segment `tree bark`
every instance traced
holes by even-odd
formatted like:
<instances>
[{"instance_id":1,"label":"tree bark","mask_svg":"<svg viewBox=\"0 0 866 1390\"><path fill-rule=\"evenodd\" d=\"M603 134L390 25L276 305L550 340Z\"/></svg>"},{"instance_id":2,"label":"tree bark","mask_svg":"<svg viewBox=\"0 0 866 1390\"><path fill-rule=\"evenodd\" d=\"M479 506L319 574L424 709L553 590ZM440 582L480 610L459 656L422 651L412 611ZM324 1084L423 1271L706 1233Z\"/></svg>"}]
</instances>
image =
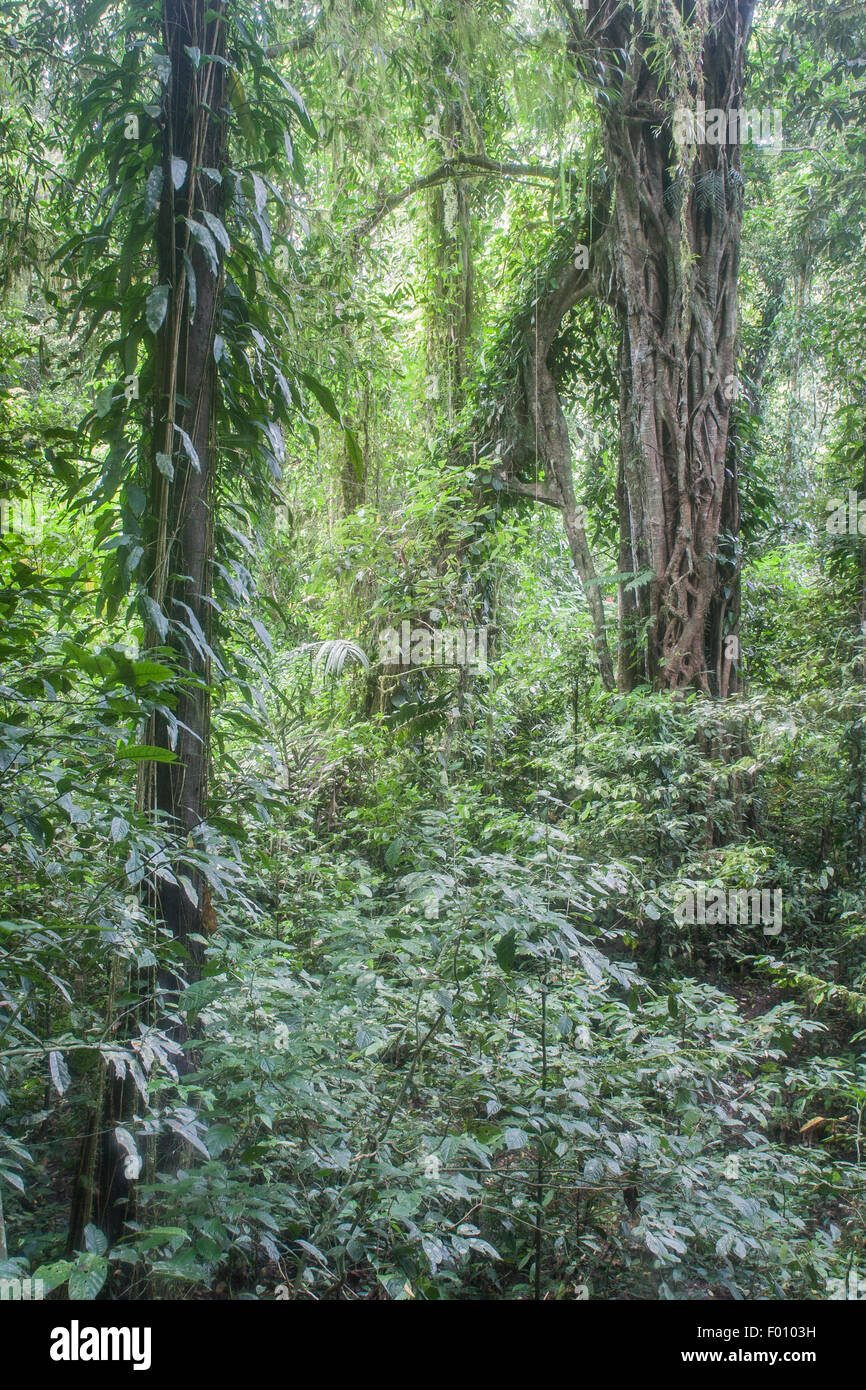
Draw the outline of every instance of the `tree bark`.
<instances>
[{"instance_id":1,"label":"tree bark","mask_svg":"<svg viewBox=\"0 0 866 1390\"><path fill-rule=\"evenodd\" d=\"M189 680L179 698L176 725L157 715L150 738L155 746L174 749L177 762L150 764L144 799L156 818L166 820L186 839L206 820L208 787L210 651L213 573L213 489L216 461L217 381L213 345L219 326L223 287L222 269L190 231L190 222L202 225L204 212L219 216L222 208L221 185L202 171L225 166L225 68L219 60L193 65L188 50L224 57L223 5L206 0L163 0L164 38L172 66L166 98L166 137L163 154L163 187L158 226L159 283L170 285L169 311L158 334L154 379L154 412L151 514L157 521L152 546L151 597L172 622L169 639ZM209 905L207 882L191 867L186 871L199 899L196 906L179 886L158 878L153 885L158 915L188 952L187 979L196 977L201 946L189 938L200 933ZM187 169L179 188L173 187L172 166L180 158ZM165 457L171 457L171 476L166 476Z\"/></svg>"},{"instance_id":2,"label":"tree bark","mask_svg":"<svg viewBox=\"0 0 866 1390\"><path fill-rule=\"evenodd\" d=\"M163 35L172 68L164 94L163 178L157 225L158 284L169 288L168 309L156 338L152 395L152 462L149 506L150 598L173 623L166 642L175 649L180 670L187 680L177 702L176 722L155 714L147 738L151 745L175 751L176 762L143 764L139 790L140 803L183 844L206 819L210 720L209 699L213 540L212 503L215 468L217 383L213 344L222 302L222 272L190 232L188 220L201 224L203 212L220 213L220 185L202 171L206 168L222 171L225 165L225 66L207 55L224 56L223 0L162 0ZM133 1183L126 1177L123 1152L115 1139L115 1125L128 1123L137 1101L129 1076L121 1080L103 1077L95 1109L93 1132L85 1152L70 1224L70 1245L77 1249L85 1223L95 1218L111 1244L120 1236L133 1201ZM157 919L167 927L187 959L161 975L162 988L172 991L198 976L201 958L200 936L212 912L205 881L191 864L183 867L198 896L195 905L180 886L154 875L147 888ZM151 626L146 635L146 646L157 646L160 634ZM186 1037L179 1024L165 1025L179 1043ZM190 1058L178 1056L178 1071L190 1070ZM197 49L204 58L196 67L188 53Z\"/></svg>"},{"instance_id":3,"label":"tree bark","mask_svg":"<svg viewBox=\"0 0 866 1390\"><path fill-rule=\"evenodd\" d=\"M724 592L739 527L736 473L727 466L737 324L737 286L742 208L739 144L697 143L678 150L671 125L677 103L695 109L699 94L708 109L727 113L742 106L743 70L754 0L709 0L703 8L681 0L651 25L636 6L590 0L585 26L568 4L574 45L601 58L623 49L620 89L601 109L606 163L614 183L612 245L614 276L612 299L621 335L620 450L620 570L634 574L650 569L653 578L619 593L623 637L617 679L626 690L642 680L663 688L697 687L727 695L731 666L724 658L724 641L738 615ZM653 44L662 37L675 61L683 36L693 37L701 18L699 88L674 72L665 74L653 58ZM721 564L720 545L729 552Z\"/></svg>"},{"instance_id":4,"label":"tree bark","mask_svg":"<svg viewBox=\"0 0 866 1390\"><path fill-rule=\"evenodd\" d=\"M444 158L453 170L450 179L432 185L429 223L432 289L428 311L427 366L430 432L442 427L451 428L464 405L469 374L469 355L472 332L474 282L470 207L467 187L460 175L466 137L462 94L454 90L453 70L458 56L444 47L438 52L435 70L442 69L443 92L434 89L433 96L442 107L433 113ZM453 9L447 10L447 18L454 23Z\"/></svg>"}]
</instances>

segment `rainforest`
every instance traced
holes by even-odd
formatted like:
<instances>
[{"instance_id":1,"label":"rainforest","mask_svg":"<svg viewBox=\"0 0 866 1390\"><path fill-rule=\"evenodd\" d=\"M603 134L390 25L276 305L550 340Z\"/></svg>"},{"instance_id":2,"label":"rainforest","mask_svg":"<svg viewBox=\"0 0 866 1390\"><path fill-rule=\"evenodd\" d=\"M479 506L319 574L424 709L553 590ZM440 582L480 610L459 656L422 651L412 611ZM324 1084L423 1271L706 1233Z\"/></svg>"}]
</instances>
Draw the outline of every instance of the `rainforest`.
<instances>
[{"instance_id":1,"label":"rainforest","mask_svg":"<svg viewBox=\"0 0 866 1390\"><path fill-rule=\"evenodd\" d=\"M92 1355L150 1364L166 1367L152 1305L195 1311L228 1303L510 1301L617 1305L704 1305L692 1323L721 1330L719 1308L743 1306L763 1337L789 1316L782 1304L866 1298L866 578L866 125L866 9L835 0L0 0L0 1304L50 1308L58 1357L79 1345L60 1305L85 1300Z\"/></svg>"}]
</instances>

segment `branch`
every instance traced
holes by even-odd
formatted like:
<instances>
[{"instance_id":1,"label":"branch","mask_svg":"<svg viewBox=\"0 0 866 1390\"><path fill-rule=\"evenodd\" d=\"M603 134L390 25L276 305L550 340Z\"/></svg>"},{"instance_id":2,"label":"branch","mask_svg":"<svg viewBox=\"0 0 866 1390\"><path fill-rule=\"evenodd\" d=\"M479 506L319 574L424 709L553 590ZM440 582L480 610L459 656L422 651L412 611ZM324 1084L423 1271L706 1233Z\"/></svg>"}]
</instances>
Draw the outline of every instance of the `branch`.
<instances>
[{"instance_id":1,"label":"branch","mask_svg":"<svg viewBox=\"0 0 866 1390\"><path fill-rule=\"evenodd\" d=\"M588 21L586 15L580 20L571 0L560 0L561 7L564 11L572 30L573 35L576 39L580 39L583 35L585 27Z\"/></svg>"},{"instance_id":2,"label":"branch","mask_svg":"<svg viewBox=\"0 0 866 1390\"><path fill-rule=\"evenodd\" d=\"M440 165L430 173L413 181L397 192L389 195L381 201L378 207L366 215L355 227L353 235L357 236L369 233L389 214L416 193L462 175L475 177L486 174L493 174L505 177L559 179L561 170L557 167L506 161L497 161L481 155L472 155L460 153Z\"/></svg>"}]
</instances>

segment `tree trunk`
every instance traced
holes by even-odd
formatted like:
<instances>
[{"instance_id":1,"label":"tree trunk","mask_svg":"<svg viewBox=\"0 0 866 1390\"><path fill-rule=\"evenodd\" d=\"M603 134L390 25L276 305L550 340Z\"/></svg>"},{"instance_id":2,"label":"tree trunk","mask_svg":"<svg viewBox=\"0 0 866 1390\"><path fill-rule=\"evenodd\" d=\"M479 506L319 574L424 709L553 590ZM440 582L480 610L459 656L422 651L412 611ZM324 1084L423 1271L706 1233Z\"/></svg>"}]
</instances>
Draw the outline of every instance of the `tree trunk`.
<instances>
[{"instance_id":1,"label":"tree trunk","mask_svg":"<svg viewBox=\"0 0 866 1390\"><path fill-rule=\"evenodd\" d=\"M660 687L729 690L731 663L725 660L724 639L736 625L737 609L727 593L739 521L735 470L727 468L737 322L737 286L742 208L739 144L698 143L677 148L671 119L678 104L695 110L700 95L707 109L728 113L742 105L743 66L754 0L709 0L704 7L682 2L654 22L613 0L590 0L586 29L569 5L576 45L599 56L621 48L629 56L619 93L602 108L606 162L614 184L612 242L613 300L621 335L620 570L633 573L650 570L653 577L620 595L623 637L618 676L626 690L642 679ZM672 53L683 55L703 12L705 19L700 38L700 90L684 72L664 74L651 58L654 41L663 36ZM729 553L720 564L720 546Z\"/></svg>"},{"instance_id":2,"label":"tree trunk","mask_svg":"<svg viewBox=\"0 0 866 1390\"><path fill-rule=\"evenodd\" d=\"M525 348L520 383L509 387L500 407L472 425L471 465L494 458L493 487L561 507L573 563L582 581L593 621L595 648L604 685L613 685L601 597L574 493L567 428L551 364L564 320L585 293L606 299L615 313L619 332L618 568L620 636L616 683L625 692L644 682L669 690L694 686L724 698L738 685L739 561L739 500L732 432L743 184L738 143L676 143L675 116L700 109L723 112L727 135L731 113L742 109L743 69L755 0L640 0L589 0L586 11L560 0L570 30L569 48L582 74L604 72L603 130L606 166L612 188L600 183L578 236L589 249L589 266L576 274L565 238L537 281L521 323ZM659 47L672 56L668 72L660 66ZM507 357L494 370L509 380ZM614 59L625 64L614 79ZM524 476L534 466L535 482Z\"/></svg>"},{"instance_id":3,"label":"tree trunk","mask_svg":"<svg viewBox=\"0 0 866 1390\"><path fill-rule=\"evenodd\" d=\"M164 34L172 67L166 99L166 135L158 233L159 283L171 286L169 309L158 335L154 379L154 415L151 514L155 519L151 596L172 623L169 640L190 680L179 699L176 726L157 715L151 737L154 745L175 750L177 762L150 764L144 800L158 819L167 819L185 840L206 820L208 780L210 655L217 380L213 346L220 319L223 285L222 271L190 229L190 222L203 225L203 213L221 214L221 185L202 171L225 166L225 68L219 60L193 65L188 50L224 57L223 7L208 0L164 0ZM157 879L153 885L159 917L187 950L187 978L195 978L201 947L188 938L200 933L209 905L206 881L191 867L187 873L199 899L196 906L178 885ZM173 187L172 170L181 159L187 172L178 188Z\"/></svg>"},{"instance_id":4,"label":"tree trunk","mask_svg":"<svg viewBox=\"0 0 866 1390\"><path fill-rule=\"evenodd\" d=\"M538 300L525 332L524 393L534 431L534 450L537 462L543 467L550 481L549 498L560 507L572 562L581 582L592 621L595 651L602 683L607 691L615 688L614 672L606 635L603 598L585 531L583 513L576 501L573 479L572 454L568 426L548 360L551 347L565 317L580 299L592 291L592 279L586 271L572 263L560 275L551 294Z\"/></svg>"},{"instance_id":5,"label":"tree trunk","mask_svg":"<svg viewBox=\"0 0 866 1390\"><path fill-rule=\"evenodd\" d=\"M429 222L431 286L427 330L428 415L431 431L452 427L465 402L472 331L474 284L470 203L466 182L456 176L432 187ZM431 120L435 122L444 161L453 161L466 151L464 100L453 74L460 56L444 44L434 56L434 72L442 72L441 87L431 91L435 107ZM447 7L446 17L451 24L457 22L453 7Z\"/></svg>"},{"instance_id":6,"label":"tree trunk","mask_svg":"<svg viewBox=\"0 0 866 1390\"><path fill-rule=\"evenodd\" d=\"M152 465L149 507L150 598L173 623L167 638L188 681L178 700L175 722L154 715L148 737L150 744L176 752L176 763L145 763L139 785L139 802L183 844L206 819L208 777L210 645L213 550L212 501L215 466L216 368L212 347L222 300L222 272L191 233L186 218L201 225L203 211L219 214L219 184L201 171L225 168L225 67L204 58L196 68L188 53L225 55L222 0L163 0L163 36L172 65L164 96L163 178L157 228L158 284L169 288L168 308L156 340L152 395ZM70 1245L77 1249L85 1223L95 1219L112 1244L121 1234L133 1200L133 1184L125 1175L124 1155L115 1138L115 1125L128 1123L136 1102L132 1080L105 1077L100 1085L92 1136L84 1154L70 1228ZM171 991L199 974L201 945L190 938L201 933L212 911L205 881L190 864L183 869L199 898L195 905L178 885L154 876L147 887L154 912L183 949L186 962L161 977L162 987ZM151 627L146 636L147 647L159 643L159 632ZM168 1026L177 1041L186 1040L181 1026ZM190 1059L178 1056L178 1070L190 1070Z\"/></svg>"}]
</instances>

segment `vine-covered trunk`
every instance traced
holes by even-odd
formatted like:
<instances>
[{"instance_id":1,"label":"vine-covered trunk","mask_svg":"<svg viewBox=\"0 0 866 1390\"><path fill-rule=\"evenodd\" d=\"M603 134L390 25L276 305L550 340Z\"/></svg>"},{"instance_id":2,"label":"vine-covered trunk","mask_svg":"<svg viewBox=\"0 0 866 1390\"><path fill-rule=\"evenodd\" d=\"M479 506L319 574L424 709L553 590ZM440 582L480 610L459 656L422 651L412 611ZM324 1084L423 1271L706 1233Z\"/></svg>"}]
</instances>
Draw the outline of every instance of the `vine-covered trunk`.
<instances>
[{"instance_id":1,"label":"vine-covered trunk","mask_svg":"<svg viewBox=\"0 0 866 1390\"><path fill-rule=\"evenodd\" d=\"M154 519L151 598L171 624L168 640L177 650L180 667L188 678L173 721L155 717L151 741L176 753L176 762L151 764L144 801L158 818L165 819L186 838L194 835L206 817L208 777L210 652L213 562L213 514L217 388L214 344L219 328L223 287L219 240L208 227L208 216L219 217L222 204L220 176L225 167L225 87L223 7L206 0L164 0L164 38L172 66L166 97L166 133L158 233L159 281L169 287L168 311L158 334L154 378L154 412L151 514ZM209 903L206 881L190 866L185 873L197 901L182 886L160 878L153 883L158 916L187 951L187 977L195 974L200 948L190 937L201 934ZM195 53L216 57L195 63Z\"/></svg>"},{"instance_id":2,"label":"vine-covered trunk","mask_svg":"<svg viewBox=\"0 0 866 1390\"><path fill-rule=\"evenodd\" d=\"M735 551L739 520L735 470L728 467L731 408L736 389L737 286L742 208L739 122L729 114L741 110L744 60L754 0L711 0L703 6L682 3L654 8L660 31L700 46L700 58L687 70L663 73L651 53L656 36L646 21L650 10L598 0L591 5L586 28L596 47L623 50L622 94L603 108L605 152L614 185L612 224L613 301L620 331L620 571L635 577L620 585L621 640L617 683L627 690L642 680L673 689L694 685L724 696L730 687L735 647L724 639L737 633L738 581ZM724 113L725 143L710 143L698 113L703 107Z\"/></svg>"},{"instance_id":3,"label":"vine-covered trunk","mask_svg":"<svg viewBox=\"0 0 866 1390\"><path fill-rule=\"evenodd\" d=\"M185 844L206 818L209 740L208 696L213 552L212 502L215 465L216 384L214 343L223 292L218 246L207 230L206 213L219 214L219 177L225 166L225 67L208 56L224 56L223 4L218 0L164 0L162 14L164 40L171 63L164 92L162 167L156 250L158 273L152 316L166 302L154 352L151 414L153 463L148 503L151 623L147 636L148 647L163 641L174 648L185 683L173 717L153 715L147 742L174 753L176 761L145 763L139 787L140 802ZM84 1145L70 1222L69 1249L80 1248L84 1227L94 1220L112 1244L121 1234L133 1200L133 1186L115 1128L129 1123L136 1101L134 1084L105 1075L101 1082L91 1130ZM190 864L182 870L196 901L179 883L155 875L148 884L150 907L177 942L178 966L160 980L169 991L197 976L200 956L198 937L208 925L209 901L206 883ZM185 1030L175 1021L165 1025L181 1043ZM189 1059L177 1056L179 1070L189 1069Z\"/></svg>"}]
</instances>

